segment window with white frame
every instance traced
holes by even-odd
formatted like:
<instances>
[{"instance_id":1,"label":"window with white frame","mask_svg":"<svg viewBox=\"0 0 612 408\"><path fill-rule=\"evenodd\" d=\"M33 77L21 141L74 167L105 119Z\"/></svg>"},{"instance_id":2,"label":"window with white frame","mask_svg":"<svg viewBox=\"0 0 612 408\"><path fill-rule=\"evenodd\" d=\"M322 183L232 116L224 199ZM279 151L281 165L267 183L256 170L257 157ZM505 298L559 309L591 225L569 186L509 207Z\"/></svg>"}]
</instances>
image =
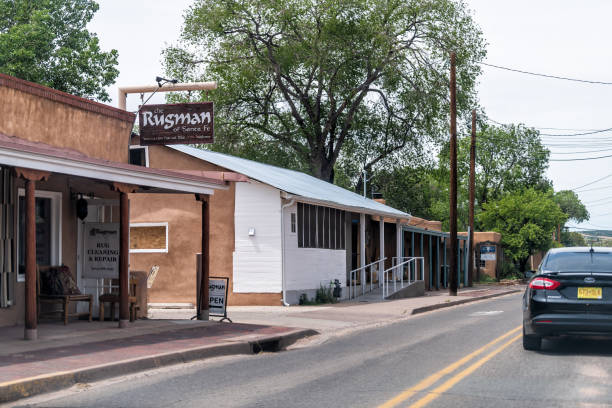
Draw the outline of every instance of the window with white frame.
<instances>
[{"instance_id":1,"label":"window with white frame","mask_svg":"<svg viewBox=\"0 0 612 408\"><path fill-rule=\"evenodd\" d=\"M168 253L168 222L159 222L157 223L130 223L130 253Z\"/></svg>"},{"instance_id":2,"label":"window with white frame","mask_svg":"<svg viewBox=\"0 0 612 408\"><path fill-rule=\"evenodd\" d=\"M149 157L148 146L143 146L136 145L130 146L129 153L129 164L137 165L145 167L149 167Z\"/></svg>"},{"instance_id":3,"label":"window with white frame","mask_svg":"<svg viewBox=\"0 0 612 408\"><path fill-rule=\"evenodd\" d=\"M297 228L296 221L296 213L291 213L291 233L296 233Z\"/></svg>"},{"instance_id":4,"label":"window with white frame","mask_svg":"<svg viewBox=\"0 0 612 408\"><path fill-rule=\"evenodd\" d=\"M38 265L61 265L61 210L62 192L57 192L37 190L35 194L36 250L36 261ZM17 216L18 223L17 236L17 258L18 264L17 273L17 279L20 283L25 281L25 189L19 189L18 213Z\"/></svg>"}]
</instances>

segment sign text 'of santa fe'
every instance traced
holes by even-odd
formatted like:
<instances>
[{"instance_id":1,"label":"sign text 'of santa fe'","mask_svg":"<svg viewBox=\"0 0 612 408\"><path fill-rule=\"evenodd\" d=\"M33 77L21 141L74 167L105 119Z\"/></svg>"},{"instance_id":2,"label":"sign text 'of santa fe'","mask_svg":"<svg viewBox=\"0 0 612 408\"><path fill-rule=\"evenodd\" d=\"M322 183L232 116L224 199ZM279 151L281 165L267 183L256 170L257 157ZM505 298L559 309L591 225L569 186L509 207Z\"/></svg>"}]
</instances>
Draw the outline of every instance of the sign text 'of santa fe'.
<instances>
[{"instance_id":1,"label":"sign text 'of santa fe'","mask_svg":"<svg viewBox=\"0 0 612 408\"><path fill-rule=\"evenodd\" d=\"M140 145L195 144L213 143L213 126L214 114L212 102L198 103L169 104L157 105L146 105L142 107L139 115L140 137Z\"/></svg>"}]
</instances>

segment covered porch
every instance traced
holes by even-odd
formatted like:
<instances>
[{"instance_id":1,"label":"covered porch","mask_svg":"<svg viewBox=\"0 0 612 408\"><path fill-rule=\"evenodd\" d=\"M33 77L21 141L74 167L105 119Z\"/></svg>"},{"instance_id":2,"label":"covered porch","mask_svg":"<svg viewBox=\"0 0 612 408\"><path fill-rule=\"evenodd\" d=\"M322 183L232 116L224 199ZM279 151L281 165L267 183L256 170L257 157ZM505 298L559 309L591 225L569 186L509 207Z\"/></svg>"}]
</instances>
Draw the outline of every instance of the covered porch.
<instances>
[{"instance_id":1,"label":"covered porch","mask_svg":"<svg viewBox=\"0 0 612 408\"><path fill-rule=\"evenodd\" d=\"M155 199L164 200L164 194L189 194L202 205L202 223L201 236L193 238L202 242L202 299L208 299L208 272L209 218L208 197L217 189L227 189L226 183L222 180L92 158L73 150L25 140L0 134L0 201L2 205L0 231L0 307L0 326L23 324L24 339L33 340L39 337L37 292L41 289L37 276L40 265L64 265L72 271L72 275L82 291L84 277L89 276L84 259L87 255L81 245L84 233L82 225L92 204L103 209L95 218L100 223L114 224L119 228L105 232L118 234L118 248L104 248L103 254L108 262L117 262L119 328L129 327L129 261L130 243L129 198L131 194L150 193L160 194ZM208 302L198 302L203 304L197 315L201 319L208 319ZM86 197L85 210L76 203ZM194 254L193 274L197 273Z\"/></svg>"},{"instance_id":2,"label":"covered porch","mask_svg":"<svg viewBox=\"0 0 612 408\"><path fill-rule=\"evenodd\" d=\"M361 296L382 287L381 295L386 298L406 285L418 282L423 285L421 290L438 290L448 287L449 277L450 233L409 224L411 220L401 219L391 219L380 216L353 213L349 219L349 224L346 235L351 238L351 246L348 265L351 265L347 278L349 289L349 299ZM468 276L468 237L464 235L457 235L458 257L458 286L472 286ZM417 223L440 224L430 221L422 220Z\"/></svg>"}]
</instances>

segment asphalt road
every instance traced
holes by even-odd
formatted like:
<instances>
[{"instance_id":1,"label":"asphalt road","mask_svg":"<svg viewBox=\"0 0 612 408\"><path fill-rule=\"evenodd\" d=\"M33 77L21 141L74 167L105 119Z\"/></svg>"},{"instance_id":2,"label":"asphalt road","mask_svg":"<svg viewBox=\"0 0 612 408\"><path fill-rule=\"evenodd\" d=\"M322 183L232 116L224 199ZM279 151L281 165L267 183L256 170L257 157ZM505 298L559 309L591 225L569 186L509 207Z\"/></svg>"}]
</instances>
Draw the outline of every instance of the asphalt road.
<instances>
[{"instance_id":1,"label":"asphalt road","mask_svg":"<svg viewBox=\"0 0 612 408\"><path fill-rule=\"evenodd\" d=\"M24 405L23 401L16 406L65 407L391 407L573 407L612 406L612 340L592 338L587 339L565 338L544 341L542 352L524 352L521 343L521 293L419 315L391 325L329 340L322 344L282 352L223 358L126 377L113 381L82 387L45 397L34 405Z\"/></svg>"}]
</instances>

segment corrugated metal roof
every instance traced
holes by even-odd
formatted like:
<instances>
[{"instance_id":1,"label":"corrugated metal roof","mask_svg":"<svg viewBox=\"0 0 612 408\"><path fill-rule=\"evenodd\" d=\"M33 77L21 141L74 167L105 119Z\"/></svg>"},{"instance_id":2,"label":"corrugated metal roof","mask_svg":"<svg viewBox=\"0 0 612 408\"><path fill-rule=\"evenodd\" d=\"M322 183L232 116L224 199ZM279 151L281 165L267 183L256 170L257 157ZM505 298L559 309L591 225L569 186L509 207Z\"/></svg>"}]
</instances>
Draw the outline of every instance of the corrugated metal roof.
<instances>
[{"instance_id":1,"label":"corrugated metal roof","mask_svg":"<svg viewBox=\"0 0 612 408\"><path fill-rule=\"evenodd\" d=\"M408 214L345 189L301 172L295 171L229 155L184 145L170 145L168 147L235 172L243 174L250 178L272 186L288 193L305 198L307 201L324 203L354 211L405 219L410 218Z\"/></svg>"}]
</instances>

